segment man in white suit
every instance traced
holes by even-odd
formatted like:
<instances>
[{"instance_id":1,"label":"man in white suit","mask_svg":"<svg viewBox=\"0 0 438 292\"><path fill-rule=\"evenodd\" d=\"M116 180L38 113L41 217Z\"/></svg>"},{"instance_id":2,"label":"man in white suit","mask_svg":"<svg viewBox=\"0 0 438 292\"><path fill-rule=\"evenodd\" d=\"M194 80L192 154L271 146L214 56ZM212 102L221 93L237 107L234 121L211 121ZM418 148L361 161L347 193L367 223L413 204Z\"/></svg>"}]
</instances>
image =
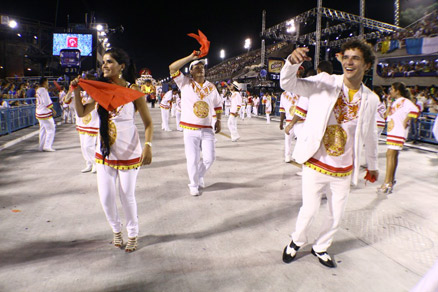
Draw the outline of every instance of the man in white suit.
<instances>
[{"instance_id":1,"label":"man in white suit","mask_svg":"<svg viewBox=\"0 0 438 292\"><path fill-rule=\"evenodd\" d=\"M333 240L334 235L339 228L350 190L350 183L357 184L362 148L365 144L366 157L370 174L377 179L378 175L377 164L377 130L375 115L379 101L378 96L362 83L365 72L371 68L375 60L371 46L361 41L355 40L343 44L341 48L341 61L344 75L332 75L324 73L305 78L297 78L297 72L302 62L311 60L307 55L309 49L304 47L298 48L289 56L280 74L280 84L283 89L309 98L309 107L302 131L297 140L292 157L299 163L303 164L302 185L302 196L303 202L297 218L295 231L291 234L292 242L283 249L283 262L288 263L293 261L299 248L308 243L307 234L310 226L318 211L323 193L327 193L327 202L329 213L315 242L312 247L312 254L316 256L321 264L328 267L336 267L335 262L327 252ZM330 188L331 192L326 192L326 187Z\"/></svg>"}]
</instances>

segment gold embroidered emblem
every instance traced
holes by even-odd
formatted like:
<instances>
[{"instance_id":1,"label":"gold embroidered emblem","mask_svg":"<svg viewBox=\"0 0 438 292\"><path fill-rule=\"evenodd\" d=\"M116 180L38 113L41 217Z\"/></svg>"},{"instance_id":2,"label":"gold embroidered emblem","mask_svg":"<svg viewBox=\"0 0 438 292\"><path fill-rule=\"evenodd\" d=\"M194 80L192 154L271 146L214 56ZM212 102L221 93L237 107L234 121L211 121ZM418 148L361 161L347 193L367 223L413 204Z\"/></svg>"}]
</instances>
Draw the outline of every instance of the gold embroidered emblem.
<instances>
[{"instance_id":1,"label":"gold embroidered emblem","mask_svg":"<svg viewBox=\"0 0 438 292\"><path fill-rule=\"evenodd\" d=\"M209 108L208 103L207 103L204 101L196 101L193 107L193 111L195 115L199 118L205 118L208 116L209 112Z\"/></svg>"},{"instance_id":2,"label":"gold embroidered emblem","mask_svg":"<svg viewBox=\"0 0 438 292\"><path fill-rule=\"evenodd\" d=\"M333 156L338 156L342 155L345 151L345 147L347 139L347 134L345 130L339 125L331 125L327 127L325 134L323 138L323 142L326 149L328 155Z\"/></svg>"},{"instance_id":3,"label":"gold embroidered emblem","mask_svg":"<svg viewBox=\"0 0 438 292\"><path fill-rule=\"evenodd\" d=\"M86 125L90 123L92 118L92 114L90 112L89 114L83 117L82 120L83 124Z\"/></svg>"},{"instance_id":4,"label":"gold embroidered emblem","mask_svg":"<svg viewBox=\"0 0 438 292\"><path fill-rule=\"evenodd\" d=\"M111 147L115 142L117 138L117 130L116 126L114 122L110 120L108 124L108 127L109 141Z\"/></svg>"},{"instance_id":5,"label":"gold embroidered emblem","mask_svg":"<svg viewBox=\"0 0 438 292\"><path fill-rule=\"evenodd\" d=\"M394 121L392 118L387 124L387 132L391 132L393 130L394 126Z\"/></svg>"}]
</instances>

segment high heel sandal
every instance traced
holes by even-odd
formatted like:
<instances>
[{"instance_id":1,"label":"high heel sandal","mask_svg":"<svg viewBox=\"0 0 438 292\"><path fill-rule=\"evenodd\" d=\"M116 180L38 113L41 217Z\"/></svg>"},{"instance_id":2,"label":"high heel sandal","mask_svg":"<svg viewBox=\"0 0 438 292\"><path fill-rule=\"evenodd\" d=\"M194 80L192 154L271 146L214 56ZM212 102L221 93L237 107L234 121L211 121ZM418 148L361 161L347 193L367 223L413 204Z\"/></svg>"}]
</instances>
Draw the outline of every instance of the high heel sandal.
<instances>
[{"instance_id":1,"label":"high heel sandal","mask_svg":"<svg viewBox=\"0 0 438 292\"><path fill-rule=\"evenodd\" d=\"M132 252L136 250L138 241L138 237L130 237L129 236L128 241L125 248L125 252Z\"/></svg>"},{"instance_id":2,"label":"high heel sandal","mask_svg":"<svg viewBox=\"0 0 438 292\"><path fill-rule=\"evenodd\" d=\"M391 194L393 190L394 186L396 183L396 181L391 182L393 183L387 183L378 188L377 189L377 193L380 194Z\"/></svg>"},{"instance_id":3,"label":"high heel sandal","mask_svg":"<svg viewBox=\"0 0 438 292\"><path fill-rule=\"evenodd\" d=\"M116 248L117 247L121 248L123 245L123 241L122 232L117 232L119 233L113 233L113 244Z\"/></svg>"}]
</instances>

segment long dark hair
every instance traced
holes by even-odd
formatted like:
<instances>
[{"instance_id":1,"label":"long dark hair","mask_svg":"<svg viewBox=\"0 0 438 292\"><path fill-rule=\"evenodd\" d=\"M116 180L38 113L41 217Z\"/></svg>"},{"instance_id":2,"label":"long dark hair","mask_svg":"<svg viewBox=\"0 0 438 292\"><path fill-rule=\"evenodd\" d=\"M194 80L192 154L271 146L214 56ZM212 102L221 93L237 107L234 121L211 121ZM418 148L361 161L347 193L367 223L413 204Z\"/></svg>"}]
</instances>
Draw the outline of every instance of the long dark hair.
<instances>
[{"instance_id":1,"label":"long dark hair","mask_svg":"<svg viewBox=\"0 0 438 292\"><path fill-rule=\"evenodd\" d=\"M394 89L399 91L401 95L402 96L408 99L411 99L411 95L409 90L407 89L405 84L402 82L394 82L392 85L392 86Z\"/></svg>"},{"instance_id":2,"label":"long dark hair","mask_svg":"<svg viewBox=\"0 0 438 292\"><path fill-rule=\"evenodd\" d=\"M125 64L125 68L122 72L122 78L128 82L134 84L137 76L136 69L134 64L127 53L123 50L119 48L111 48L104 53L109 55L116 60L118 64ZM97 112L99 116L100 122L99 133L100 131L101 143L100 148L103 158L103 164L106 157L110 156L110 148L109 125L109 114L107 110L101 106L98 106ZM98 80L110 83L110 79L104 78L103 73Z\"/></svg>"}]
</instances>

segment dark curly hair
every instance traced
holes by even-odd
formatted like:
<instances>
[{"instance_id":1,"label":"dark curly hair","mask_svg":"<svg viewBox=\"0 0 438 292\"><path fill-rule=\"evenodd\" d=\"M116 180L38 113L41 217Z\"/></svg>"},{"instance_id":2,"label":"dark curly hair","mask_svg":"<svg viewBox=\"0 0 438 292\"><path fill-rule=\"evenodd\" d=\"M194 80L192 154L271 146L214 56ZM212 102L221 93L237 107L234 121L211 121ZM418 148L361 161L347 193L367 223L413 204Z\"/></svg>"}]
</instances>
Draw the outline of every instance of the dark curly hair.
<instances>
[{"instance_id":1,"label":"dark curly hair","mask_svg":"<svg viewBox=\"0 0 438 292\"><path fill-rule=\"evenodd\" d=\"M342 44L340 53L344 54L346 50L351 49L357 49L361 51L366 64L370 64L371 68L374 63L376 58L373 52L373 50L370 44L366 43L365 41L357 40L351 40Z\"/></svg>"}]
</instances>

